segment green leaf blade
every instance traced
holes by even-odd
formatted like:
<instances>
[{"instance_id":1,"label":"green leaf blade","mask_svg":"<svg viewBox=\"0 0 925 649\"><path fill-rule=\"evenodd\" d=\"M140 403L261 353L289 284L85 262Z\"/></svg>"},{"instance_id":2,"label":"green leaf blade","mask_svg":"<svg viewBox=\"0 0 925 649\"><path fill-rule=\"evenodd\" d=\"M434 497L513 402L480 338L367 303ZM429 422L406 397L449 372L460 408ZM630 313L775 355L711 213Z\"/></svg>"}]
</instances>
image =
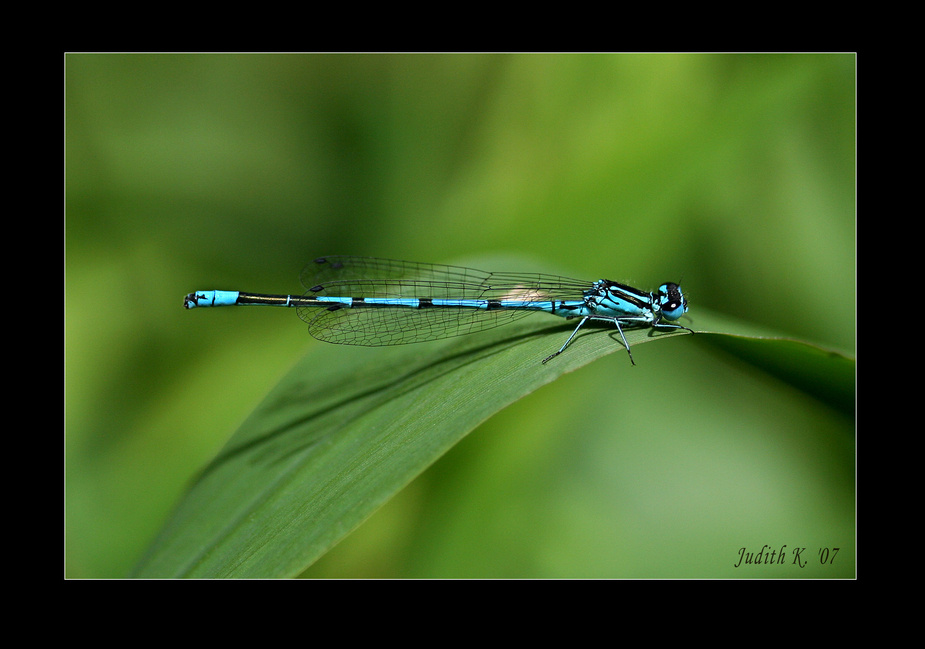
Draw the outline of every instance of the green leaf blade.
<instances>
[{"instance_id":1,"label":"green leaf blade","mask_svg":"<svg viewBox=\"0 0 925 649\"><path fill-rule=\"evenodd\" d=\"M708 344L740 359L787 383L850 417L854 417L856 394L856 361L852 356L840 350L786 336L757 326L713 313L701 308L698 312L698 342Z\"/></svg>"},{"instance_id":2,"label":"green leaf blade","mask_svg":"<svg viewBox=\"0 0 925 649\"><path fill-rule=\"evenodd\" d=\"M564 340L560 329L538 331L535 324L518 332L509 328L436 344L370 350L321 345L305 357L244 423L219 456L203 472L152 549L136 570L136 576L183 577L260 577L297 575L485 419L515 400L602 354L618 350L610 339L575 345L576 354L559 356L556 364L540 364L550 348L550 340Z\"/></svg>"},{"instance_id":3,"label":"green leaf blade","mask_svg":"<svg viewBox=\"0 0 925 649\"><path fill-rule=\"evenodd\" d=\"M262 402L192 486L164 530L133 573L138 577L248 578L296 577L482 422L511 403L561 376L605 355L617 353L616 361L626 363L625 380L633 381L633 371L616 330L601 323L583 329L564 353L543 366L540 361L561 345L573 326L540 317L477 335L428 344L372 349L320 344L304 357ZM755 334L711 334L693 339L737 339L739 348L727 343L727 349L746 360L762 357L755 350L768 342ZM632 346L690 333L639 329L624 332ZM808 365L812 354L797 353L795 362Z\"/></svg>"}]
</instances>

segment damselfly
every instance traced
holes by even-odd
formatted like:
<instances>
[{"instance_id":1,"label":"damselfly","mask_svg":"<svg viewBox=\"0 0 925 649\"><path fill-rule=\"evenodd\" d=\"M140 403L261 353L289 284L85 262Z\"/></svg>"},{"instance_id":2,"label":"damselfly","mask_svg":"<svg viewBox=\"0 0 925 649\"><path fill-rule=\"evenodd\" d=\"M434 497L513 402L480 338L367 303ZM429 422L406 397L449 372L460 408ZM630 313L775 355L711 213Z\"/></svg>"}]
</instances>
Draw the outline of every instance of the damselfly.
<instances>
[{"instance_id":1,"label":"damselfly","mask_svg":"<svg viewBox=\"0 0 925 649\"><path fill-rule=\"evenodd\" d=\"M333 256L316 259L303 270L300 279L307 290L304 295L270 295L230 291L198 291L185 296L184 308L246 305L295 307L314 338L331 343L367 346L386 346L430 341L478 332L500 326L536 311L581 320L560 349L541 361L545 363L563 352L583 325L591 319L614 323L633 364L633 356L622 329L645 327L662 330L673 329L693 330L671 322L678 320L689 308L678 283L664 283L654 292L646 292L609 280L583 281L536 273L487 272L461 267L363 257Z\"/></svg>"}]
</instances>

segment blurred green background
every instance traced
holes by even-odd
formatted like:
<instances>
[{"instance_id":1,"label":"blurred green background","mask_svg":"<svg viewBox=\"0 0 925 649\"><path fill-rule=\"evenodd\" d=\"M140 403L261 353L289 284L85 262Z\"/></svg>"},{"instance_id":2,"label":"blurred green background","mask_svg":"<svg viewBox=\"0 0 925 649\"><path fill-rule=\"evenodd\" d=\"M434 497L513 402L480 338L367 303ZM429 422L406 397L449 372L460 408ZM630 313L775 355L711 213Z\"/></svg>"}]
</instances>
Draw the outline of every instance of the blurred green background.
<instances>
[{"instance_id":1,"label":"blurred green background","mask_svg":"<svg viewBox=\"0 0 925 649\"><path fill-rule=\"evenodd\" d=\"M72 578L122 577L137 561L195 475L295 361L319 346L293 312L269 309L186 312L181 299L191 290L218 288L274 293L300 292L298 273L307 261L324 254L354 254L451 263L485 255L531 261L541 270L653 288L665 280L683 280L695 328L699 305L852 354L855 348L855 55L98 55L66 55L65 575ZM634 348L637 368L615 353L534 393L489 420L305 573L312 577L852 577L855 569L855 421L689 337ZM755 553L764 546L805 549L806 565L733 567L743 546ZM820 566L821 549L837 547L835 562Z\"/></svg>"}]
</instances>

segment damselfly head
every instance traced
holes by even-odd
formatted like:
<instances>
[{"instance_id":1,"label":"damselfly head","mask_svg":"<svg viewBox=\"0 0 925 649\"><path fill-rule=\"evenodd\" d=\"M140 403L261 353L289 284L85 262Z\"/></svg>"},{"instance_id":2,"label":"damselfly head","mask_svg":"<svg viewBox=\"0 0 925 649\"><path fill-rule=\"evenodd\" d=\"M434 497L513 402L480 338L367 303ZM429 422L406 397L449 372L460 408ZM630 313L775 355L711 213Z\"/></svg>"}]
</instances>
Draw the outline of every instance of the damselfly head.
<instances>
[{"instance_id":1,"label":"damselfly head","mask_svg":"<svg viewBox=\"0 0 925 649\"><path fill-rule=\"evenodd\" d=\"M658 290L658 300L662 315L667 320L678 320L688 309L687 301L682 292L679 285L674 283L665 283L660 286Z\"/></svg>"}]
</instances>

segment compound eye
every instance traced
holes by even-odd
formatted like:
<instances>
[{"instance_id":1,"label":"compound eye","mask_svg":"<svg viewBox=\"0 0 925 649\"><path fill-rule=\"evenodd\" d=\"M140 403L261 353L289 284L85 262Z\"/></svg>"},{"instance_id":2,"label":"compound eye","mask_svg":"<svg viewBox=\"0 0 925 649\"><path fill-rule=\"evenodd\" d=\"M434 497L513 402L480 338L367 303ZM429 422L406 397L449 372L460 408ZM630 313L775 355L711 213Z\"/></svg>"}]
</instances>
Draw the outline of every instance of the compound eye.
<instances>
[{"instance_id":1,"label":"compound eye","mask_svg":"<svg viewBox=\"0 0 925 649\"><path fill-rule=\"evenodd\" d=\"M660 286L658 291L659 297L659 302L663 317L668 320L678 320L687 310L687 301L677 284L671 283L667 283Z\"/></svg>"}]
</instances>

